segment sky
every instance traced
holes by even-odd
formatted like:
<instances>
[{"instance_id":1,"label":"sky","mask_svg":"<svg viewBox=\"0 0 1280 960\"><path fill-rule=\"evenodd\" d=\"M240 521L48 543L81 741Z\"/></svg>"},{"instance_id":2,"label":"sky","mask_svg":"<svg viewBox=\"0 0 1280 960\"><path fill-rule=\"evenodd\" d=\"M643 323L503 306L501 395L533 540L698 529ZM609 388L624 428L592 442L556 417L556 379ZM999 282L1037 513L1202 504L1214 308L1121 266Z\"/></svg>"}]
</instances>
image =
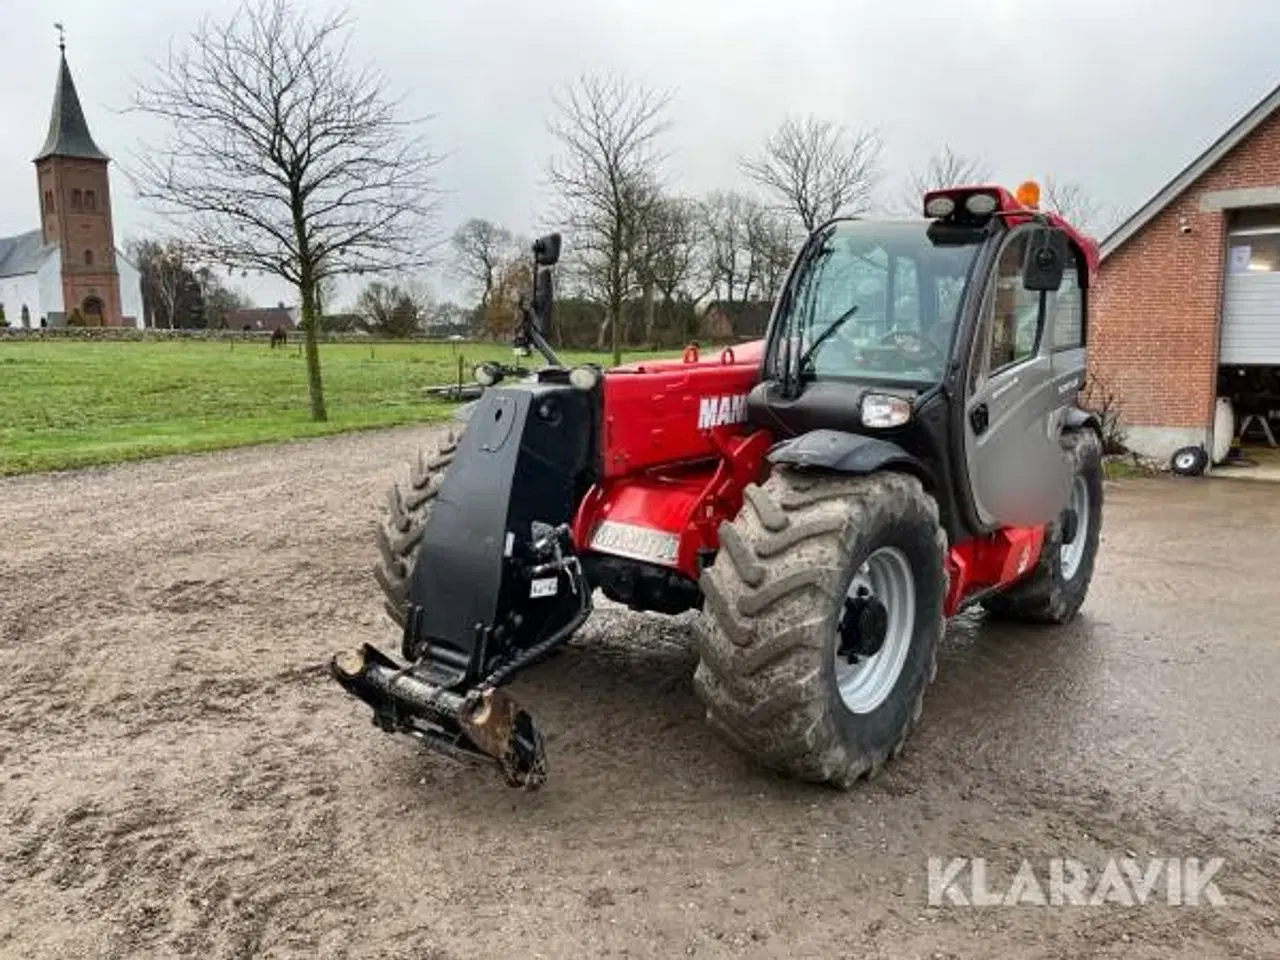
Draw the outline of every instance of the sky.
<instances>
[{"instance_id":1,"label":"sky","mask_svg":"<svg viewBox=\"0 0 1280 960\"><path fill-rule=\"evenodd\" d=\"M651 89L670 91L667 180L684 193L748 186L737 166L787 114L812 113L856 129L875 129L883 141L881 195L886 199L944 143L983 160L1011 188L1029 177L1078 183L1098 202L1124 215L1133 211L1280 82L1274 42L1280 34L1280 4L1273 0L879 0L395 0L351 0L351 55L359 63L374 63L414 115L430 115L426 130L444 160L436 171L443 196L437 229L444 236L468 216L486 217L525 234L550 226L545 169L554 144L546 130L555 91L587 71L615 71ZM125 112L134 89L171 44L182 45L202 16L225 17L237 0L0 0L0 237L39 226L33 157L45 137L58 62L54 21L67 31L67 55L92 132L103 151L126 165L158 131L150 119ZM111 180L117 246L136 236L163 234L168 227L138 203L117 163ZM297 299L280 281L234 278L260 305ZM428 277L441 296L461 293L447 274ZM319 0L299 0L319 13L333 8ZM356 288L347 283L338 298L350 302Z\"/></svg>"}]
</instances>

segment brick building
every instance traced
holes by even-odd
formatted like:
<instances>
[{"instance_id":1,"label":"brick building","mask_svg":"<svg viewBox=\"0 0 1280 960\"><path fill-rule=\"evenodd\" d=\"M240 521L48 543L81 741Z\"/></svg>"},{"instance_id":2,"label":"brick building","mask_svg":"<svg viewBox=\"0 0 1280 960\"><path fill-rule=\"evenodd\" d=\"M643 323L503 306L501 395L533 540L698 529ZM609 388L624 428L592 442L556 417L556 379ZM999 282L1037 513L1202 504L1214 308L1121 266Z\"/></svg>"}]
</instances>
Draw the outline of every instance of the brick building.
<instances>
[{"instance_id":1,"label":"brick building","mask_svg":"<svg viewBox=\"0 0 1280 960\"><path fill-rule=\"evenodd\" d=\"M1237 431L1244 427L1243 437L1263 437L1272 410L1280 419L1280 86L1231 127L1102 242L1099 279L1095 288L1090 339L1091 366L1097 383L1116 395L1130 448L1166 461L1179 447L1200 446L1219 463ZM1269 427L1280 438L1280 421Z\"/></svg>"},{"instance_id":2,"label":"brick building","mask_svg":"<svg viewBox=\"0 0 1280 960\"><path fill-rule=\"evenodd\" d=\"M16 236L0 237L0 307L9 326L30 327L63 327L76 320L87 326L141 326L143 321L139 272L115 246L108 167L110 158L100 149L90 133L63 49L45 143L34 158L41 227Z\"/></svg>"}]
</instances>

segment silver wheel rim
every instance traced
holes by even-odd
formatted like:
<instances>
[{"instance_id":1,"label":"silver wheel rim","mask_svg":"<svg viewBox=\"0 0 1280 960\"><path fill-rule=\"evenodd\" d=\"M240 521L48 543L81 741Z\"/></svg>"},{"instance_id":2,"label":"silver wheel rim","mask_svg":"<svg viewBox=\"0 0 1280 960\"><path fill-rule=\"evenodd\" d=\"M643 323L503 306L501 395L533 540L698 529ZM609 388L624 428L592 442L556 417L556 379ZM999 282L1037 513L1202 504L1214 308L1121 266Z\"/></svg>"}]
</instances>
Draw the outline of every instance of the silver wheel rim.
<instances>
[{"instance_id":1,"label":"silver wheel rim","mask_svg":"<svg viewBox=\"0 0 1280 960\"><path fill-rule=\"evenodd\" d=\"M852 663L837 653L835 660L836 681L844 706L854 714L870 714L887 699L898 681L912 643L915 614L915 586L909 561L896 547L881 547L871 555L854 576L847 595L850 599L872 595L885 606L887 624L884 642L877 654Z\"/></svg>"},{"instance_id":2,"label":"silver wheel rim","mask_svg":"<svg viewBox=\"0 0 1280 960\"><path fill-rule=\"evenodd\" d=\"M1068 581L1074 577L1083 558L1091 507L1087 485L1083 476L1077 476L1074 481L1069 502L1069 508L1075 511L1077 520L1075 536L1071 543L1060 545L1060 556L1063 575Z\"/></svg>"},{"instance_id":3,"label":"silver wheel rim","mask_svg":"<svg viewBox=\"0 0 1280 960\"><path fill-rule=\"evenodd\" d=\"M1184 453L1179 456L1177 462L1180 470L1188 470L1192 468L1195 462L1195 455L1190 453Z\"/></svg>"}]
</instances>

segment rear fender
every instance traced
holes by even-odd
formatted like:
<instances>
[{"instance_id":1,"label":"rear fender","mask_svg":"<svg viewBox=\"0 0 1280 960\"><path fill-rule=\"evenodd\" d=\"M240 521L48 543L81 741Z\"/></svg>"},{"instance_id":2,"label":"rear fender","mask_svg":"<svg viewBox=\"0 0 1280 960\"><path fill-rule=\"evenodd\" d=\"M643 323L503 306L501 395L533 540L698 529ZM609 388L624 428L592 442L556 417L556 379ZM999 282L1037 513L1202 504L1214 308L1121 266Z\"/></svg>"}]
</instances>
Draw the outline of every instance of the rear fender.
<instances>
[{"instance_id":1,"label":"rear fender","mask_svg":"<svg viewBox=\"0 0 1280 960\"><path fill-rule=\"evenodd\" d=\"M1078 431L1084 429L1092 429L1097 433L1100 443L1103 439L1103 427L1100 419L1096 414L1075 406L1068 408L1063 421L1063 429Z\"/></svg>"},{"instance_id":2,"label":"rear fender","mask_svg":"<svg viewBox=\"0 0 1280 960\"><path fill-rule=\"evenodd\" d=\"M829 429L818 429L780 443L769 452L768 459L771 463L823 469L855 475L864 475L887 469L901 470L917 476L930 493L934 488L934 479L923 462L895 443L884 439Z\"/></svg>"}]
</instances>

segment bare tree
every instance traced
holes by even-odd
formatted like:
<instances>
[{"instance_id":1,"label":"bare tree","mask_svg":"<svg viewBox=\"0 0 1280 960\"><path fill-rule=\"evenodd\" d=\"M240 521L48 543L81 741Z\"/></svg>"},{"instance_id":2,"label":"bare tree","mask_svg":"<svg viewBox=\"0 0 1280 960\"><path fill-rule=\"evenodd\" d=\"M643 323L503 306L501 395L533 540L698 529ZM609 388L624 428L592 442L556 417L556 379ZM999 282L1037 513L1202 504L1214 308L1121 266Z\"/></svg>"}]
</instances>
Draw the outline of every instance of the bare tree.
<instances>
[{"instance_id":1,"label":"bare tree","mask_svg":"<svg viewBox=\"0 0 1280 960\"><path fill-rule=\"evenodd\" d=\"M488 220L479 218L471 218L458 227L451 240L457 257L456 272L470 282L474 283L481 289L480 308L482 313L486 310L498 275L514 255L515 239L511 231Z\"/></svg>"},{"instance_id":2,"label":"bare tree","mask_svg":"<svg viewBox=\"0 0 1280 960\"><path fill-rule=\"evenodd\" d=\"M737 191L717 190L706 195L701 204L701 213L704 232L703 266L709 291L730 302L746 298L750 272L750 252L748 242L748 222L755 208L751 197Z\"/></svg>"},{"instance_id":3,"label":"bare tree","mask_svg":"<svg viewBox=\"0 0 1280 960\"><path fill-rule=\"evenodd\" d=\"M878 166L881 144L875 131L851 131L829 121L810 116L802 119L787 117L766 140L760 155L742 161L741 168L746 175L777 198L781 207L795 213L808 232L824 221L841 213L858 214L870 208L872 191L878 178Z\"/></svg>"},{"instance_id":4,"label":"bare tree","mask_svg":"<svg viewBox=\"0 0 1280 960\"><path fill-rule=\"evenodd\" d=\"M1043 209L1058 213L1074 227L1085 233L1090 233L1097 227L1102 215L1102 207L1079 184L1070 182L1065 183L1059 182L1050 177L1045 177L1041 205Z\"/></svg>"},{"instance_id":5,"label":"bare tree","mask_svg":"<svg viewBox=\"0 0 1280 960\"><path fill-rule=\"evenodd\" d=\"M697 276L698 258L704 233L700 219L698 205L692 200L681 197L666 197L658 205L649 234L650 246L648 265L654 284L665 302L670 303L682 298L696 301L708 291L698 286Z\"/></svg>"},{"instance_id":6,"label":"bare tree","mask_svg":"<svg viewBox=\"0 0 1280 960\"><path fill-rule=\"evenodd\" d=\"M549 163L549 179L558 192L562 207L561 214L570 234L583 286L605 300L607 313L599 336L602 345L606 327L610 332L615 363L621 363L621 310L634 276L629 257L647 211L659 195L656 176L663 157L657 144L667 125L663 116L671 96L639 87L620 77L587 75L555 97L557 112L549 127L561 150Z\"/></svg>"},{"instance_id":7,"label":"bare tree","mask_svg":"<svg viewBox=\"0 0 1280 960\"><path fill-rule=\"evenodd\" d=\"M908 174L907 183L901 202L902 211L918 216L922 209L924 195L932 190L985 182L991 177L990 167L982 159L961 154L953 150L950 145L944 144L940 150L931 156L922 170L917 170Z\"/></svg>"},{"instance_id":8,"label":"bare tree","mask_svg":"<svg viewBox=\"0 0 1280 960\"><path fill-rule=\"evenodd\" d=\"M746 224L746 243L750 266L749 290L754 291L759 299L771 301L778 295L801 239L791 221L780 217L774 212L760 205L754 205L749 209Z\"/></svg>"},{"instance_id":9,"label":"bare tree","mask_svg":"<svg viewBox=\"0 0 1280 960\"><path fill-rule=\"evenodd\" d=\"M164 147L144 149L134 178L141 198L186 224L193 252L200 260L279 276L298 289L305 332L312 418L327 420L317 345L317 287L327 278L348 274L393 272L428 263L432 221L435 213L433 169L438 161L421 137L407 133L415 121L400 120L377 72L351 66L343 33L349 22L341 12L312 21L289 0L249 0L224 22L202 21L186 48L157 65L157 77L136 94L135 108L170 122L171 135Z\"/></svg>"},{"instance_id":10,"label":"bare tree","mask_svg":"<svg viewBox=\"0 0 1280 960\"><path fill-rule=\"evenodd\" d=\"M355 310L369 331L381 336L397 339L405 339L417 332L420 323L430 310L430 297L425 285L412 281L402 285L376 280L366 285L357 298Z\"/></svg>"},{"instance_id":11,"label":"bare tree","mask_svg":"<svg viewBox=\"0 0 1280 960\"><path fill-rule=\"evenodd\" d=\"M154 325L172 329L179 326L178 316L192 312L196 307L187 295L200 280L187 264L188 253L181 242L171 238L163 240L135 239L128 242L126 248L130 258L139 270L146 310Z\"/></svg>"}]
</instances>

